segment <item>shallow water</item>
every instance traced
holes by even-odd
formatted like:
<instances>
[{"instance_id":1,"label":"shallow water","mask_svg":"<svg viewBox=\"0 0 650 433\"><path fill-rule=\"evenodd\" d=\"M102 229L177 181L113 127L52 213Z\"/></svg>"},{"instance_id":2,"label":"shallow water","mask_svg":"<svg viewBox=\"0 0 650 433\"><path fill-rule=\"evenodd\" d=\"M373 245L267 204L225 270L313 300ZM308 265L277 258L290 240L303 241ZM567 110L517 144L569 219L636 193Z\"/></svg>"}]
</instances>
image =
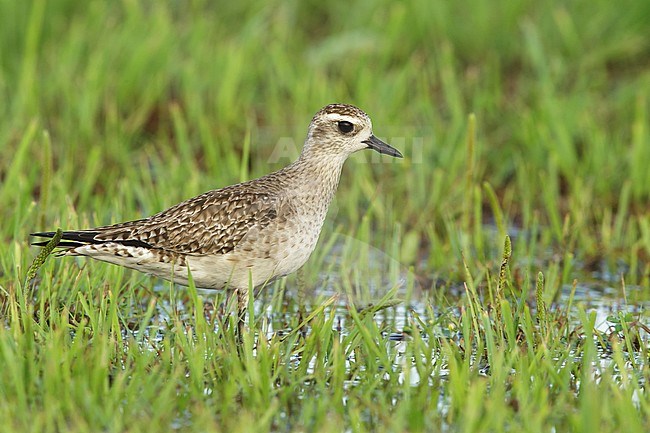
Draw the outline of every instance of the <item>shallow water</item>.
<instances>
[{"instance_id":1,"label":"shallow water","mask_svg":"<svg viewBox=\"0 0 650 433\"><path fill-rule=\"evenodd\" d=\"M629 302L620 290L601 280L595 284L578 284L574 287L570 285L562 287L557 300L550 308L566 310L571 301L571 309L567 316L576 326L579 324L577 314L578 308L596 316L595 329L603 333L611 333L615 325L616 317L621 314L632 314L639 322L646 323L650 315L650 300L638 300L648 291L640 286L626 286L626 294L634 296L635 302ZM303 294L297 295L288 289L284 290L283 301L280 309L276 309L278 290L266 290L256 296L255 303L255 317L264 319L267 325L265 329L270 339L274 334L284 335L291 331L288 323L294 323L297 313L308 314L332 296L338 295L335 301L325 312L329 314L333 307L336 316L335 327L342 335L346 335L351 324L349 309L351 298L356 309L374 304L367 301L368 291L360 301L355 294L335 292L330 285L321 289L312 291L307 297ZM407 290L405 285L395 287L395 297L404 301L376 312L373 316L377 324L388 330L389 341L401 342L405 339L404 328L412 326L414 313L422 322L434 321L442 315L450 315L457 318L461 315L457 307L465 295L463 287L458 284L445 289L446 306L436 305L431 293L423 290L419 291ZM164 337L164 324L172 323L172 316L185 320L190 318L192 305L183 294L183 288L178 288L172 302L169 285L157 287L156 293L160 295L149 331L154 340ZM225 297L214 292L199 290L199 295L203 300L206 319L223 313L226 307L224 303ZM650 337L645 331L640 330L640 334L647 343Z\"/></svg>"}]
</instances>

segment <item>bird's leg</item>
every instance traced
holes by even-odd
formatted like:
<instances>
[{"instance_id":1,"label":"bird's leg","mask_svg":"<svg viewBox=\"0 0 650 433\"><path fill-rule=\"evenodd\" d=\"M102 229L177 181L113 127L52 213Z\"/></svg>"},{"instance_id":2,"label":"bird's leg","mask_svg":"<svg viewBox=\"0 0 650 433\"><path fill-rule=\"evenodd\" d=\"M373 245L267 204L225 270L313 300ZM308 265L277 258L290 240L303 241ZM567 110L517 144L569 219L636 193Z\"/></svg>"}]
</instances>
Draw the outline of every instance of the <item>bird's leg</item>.
<instances>
[{"instance_id":1,"label":"bird's leg","mask_svg":"<svg viewBox=\"0 0 650 433\"><path fill-rule=\"evenodd\" d=\"M238 339L241 344L243 341L243 337L245 325L245 318L247 310L249 298L249 291L244 289L236 289L237 299L237 313Z\"/></svg>"}]
</instances>

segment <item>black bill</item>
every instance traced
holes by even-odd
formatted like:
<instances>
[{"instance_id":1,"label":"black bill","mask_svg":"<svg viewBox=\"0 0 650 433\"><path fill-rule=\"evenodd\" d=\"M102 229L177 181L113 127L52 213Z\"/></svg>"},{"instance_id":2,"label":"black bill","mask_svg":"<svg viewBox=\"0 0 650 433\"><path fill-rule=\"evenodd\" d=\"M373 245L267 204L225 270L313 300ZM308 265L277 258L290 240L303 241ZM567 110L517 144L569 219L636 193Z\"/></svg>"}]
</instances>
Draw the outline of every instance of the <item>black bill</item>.
<instances>
[{"instance_id":1,"label":"black bill","mask_svg":"<svg viewBox=\"0 0 650 433\"><path fill-rule=\"evenodd\" d=\"M399 151L388 144L382 141L373 135L372 135L366 140L362 142L368 145L368 147L382 154L384 154L399 158L402 158L403 156Z\"/></svg>"}]
</instances>

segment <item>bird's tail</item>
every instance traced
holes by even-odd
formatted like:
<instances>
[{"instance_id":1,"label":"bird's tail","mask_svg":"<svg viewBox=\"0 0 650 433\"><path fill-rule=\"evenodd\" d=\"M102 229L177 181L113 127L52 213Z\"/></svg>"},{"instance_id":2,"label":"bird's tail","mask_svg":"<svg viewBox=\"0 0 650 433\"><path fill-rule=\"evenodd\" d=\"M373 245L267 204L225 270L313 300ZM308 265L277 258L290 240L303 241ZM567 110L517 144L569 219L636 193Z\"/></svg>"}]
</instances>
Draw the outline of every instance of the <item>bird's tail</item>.
<instances>
[{"instance_id":1,"label":"bird's tail","mask_svg":"<svg viewBox=\"0 0 650 433\"><path fill-rule=\"evenodd\" d=\"M94 238L100 233L97 231L64 231L61 240L57 246L57 248L77 248L86 245L106 242ZM51 239L55 234L57 232L38 232L36 233L31 233L30 236L35 237ZM43 247L49 242L46 240L34 242L31 245Z\"/></svg>"},{"instance_id":2,"label":"bird's tail","mask_svg":"<svg viewBox=\"0 0 650 433\"><path fill-rule=\"evenodd\" d=\"M105 232L100 229L91 229L87 230L64 231L61 240L56 248L63 248L69 250L84 246L91 245L111 243L115 243L129 247L137 247L152 248L151 245L138 239L127 239L119 238L117 239L112 236L107 236ZM30 236L50 239L54 236L56 232L39 232L30 234ZM37 246L44 247L48 241L41 241L33 242L32 245Z\"/></svg>"}]
</instances>

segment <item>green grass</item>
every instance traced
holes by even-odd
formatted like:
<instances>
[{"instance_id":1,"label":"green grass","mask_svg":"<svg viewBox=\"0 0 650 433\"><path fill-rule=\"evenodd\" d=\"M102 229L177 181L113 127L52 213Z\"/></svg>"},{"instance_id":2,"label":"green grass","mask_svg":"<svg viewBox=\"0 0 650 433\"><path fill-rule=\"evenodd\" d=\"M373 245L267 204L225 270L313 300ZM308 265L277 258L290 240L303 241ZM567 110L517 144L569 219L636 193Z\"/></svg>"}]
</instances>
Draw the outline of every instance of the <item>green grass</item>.
<instances>
[{"instance_id":1,"label":"green grass","mask_svg":"<svg viewBox=\"0 0 650 433\"><path fill-rule=\"evenodd\" d=\"M649 431L650 405L645 389L649 375L645 308L650 291L650 5L644 1L506 2L374 2L252 1L241 3L136 1L102 2L0 0L0 308L5 326L0 329L0 420L15 431L440 431ZM399 148L407 158L395 162L360 153L349 160L316 252L300 273L265 290L242 346L236 345L231 316L217 313L224 295L171 290L167 284L111 265L72 259L48 259L30 284L23 283L37 251L28 247L29 231L84 227L143 217L209 189L257 176L287 164L299 149L312 114L330 102L351 102L370 113L376 134ZM585 297L572 294L585 288L604 287L616 301L604 332ZM512 253L503 255L505 236L510 234ZM409 336L400 343L389 337L404 330ZM361 310L370 302L386 309Z\"/></svg>"}]
</instances>

